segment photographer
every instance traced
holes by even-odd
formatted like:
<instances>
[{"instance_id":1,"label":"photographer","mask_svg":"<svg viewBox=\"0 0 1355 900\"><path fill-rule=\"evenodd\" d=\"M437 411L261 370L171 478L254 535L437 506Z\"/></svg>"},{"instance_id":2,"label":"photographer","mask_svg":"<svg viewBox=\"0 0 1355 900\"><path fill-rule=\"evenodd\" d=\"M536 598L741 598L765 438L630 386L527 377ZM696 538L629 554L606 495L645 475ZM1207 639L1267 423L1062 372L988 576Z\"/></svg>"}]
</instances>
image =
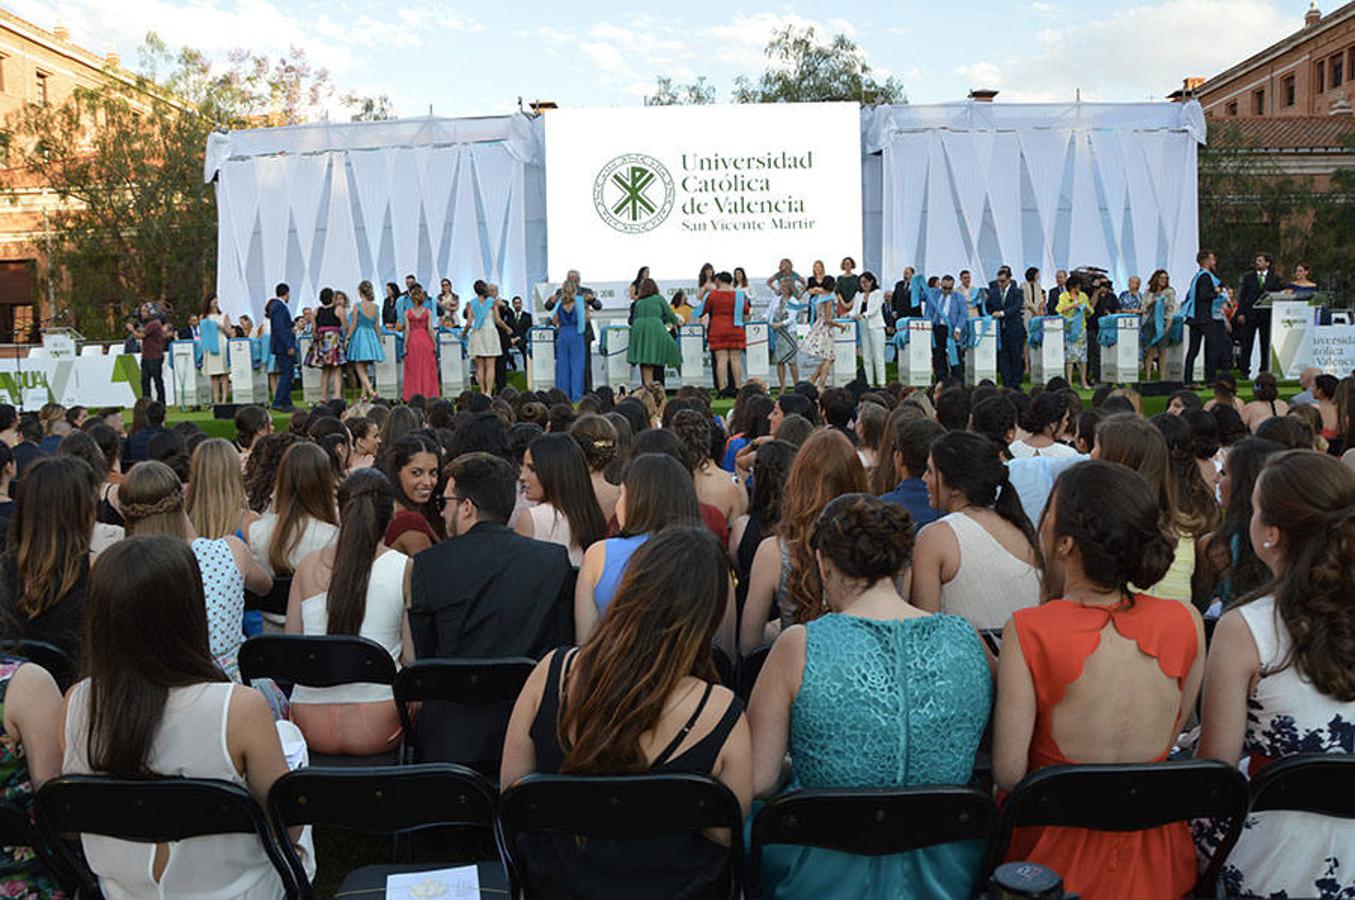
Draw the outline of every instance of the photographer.
<instances>
[{"instance_id":1,"label":"photographer","mask_svg":"<svg viewBox=\"0 0 1355 900\"><path fill-rule=\"evenodd\" d=\"M140 308L140 322L131 332L141 343L141 384L142 396L151 397L151 385L156 389L155 397L160 403L165 403L165 390L163 378L163 368L166 349L172 337L172 329L163 322L164 311L154 303L144 303Z\"/></svg>"}]
</instances>

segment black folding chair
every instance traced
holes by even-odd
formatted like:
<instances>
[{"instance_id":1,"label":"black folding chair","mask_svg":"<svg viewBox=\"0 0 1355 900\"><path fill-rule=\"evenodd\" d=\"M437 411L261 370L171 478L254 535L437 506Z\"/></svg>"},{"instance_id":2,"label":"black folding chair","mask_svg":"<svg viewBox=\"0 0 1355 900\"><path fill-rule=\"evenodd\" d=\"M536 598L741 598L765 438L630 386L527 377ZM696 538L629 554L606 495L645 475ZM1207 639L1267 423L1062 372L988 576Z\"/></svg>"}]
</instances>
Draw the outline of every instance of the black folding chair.
<instances>
[{"instance_id":1,"label":"black folding chair","mask_svg":"<svg viewBox=\"0 0 1355 900\"><path fill-rule=\"evenodd\" d=\"M306 898L315 896L302 864L286 836L288 827L307 825L339 828L365 834L396 836L437 828L454 828L479 833L487 844L494 839L495 788L470 769L450 764L421 765L333 770L304 768L285 774L274 783L268 798L269 814L296 880ZM388 875L445 868L456 863L439 862L366 866L347 873L335 894L342 897L384 897ZM478 864L480 887L513 896L506 868L499 858Z\"/></svg>"},{"instance_id":2,"label":"black folding chair","mask_svg":"<svg viewBox=\"0 0 1355 900\"><path fill-rule=\"evenodd\" d=\"M12 656L22 658L41 666L50 673L63 694L77 678L79 674L78 666L73 658L54 644L38 640L18 640L5 643L3 652Z\"/></svg>"},{"instance_id":3,"label":"black folding chair","mask_svg":"<svg viewBox=\"0 0 1355 900\"><path fill-rule=\"evenodd\" d=\"M750 866L745 895L755 898L762 895L762 855L766 845L790 845L825 848L862 856L888 855L956 841L977 840L984 844L978 865L987 858L997 828L997 813L990 796L972 788L957 786L925 786L901 788L796 790L774 798L756 814L752 830ZM976 887L983 872L975 871Z\"/></svg>"},{"instance_id":4,"label":"black folding chair","mask_svg":"<svg viewBox=\"0 0 1355 900\"><path fill-rule=\"evenodd\" d=\"M1213 896L1220 868L1240 835L1249 807L1248 785L1243 775L1234 767L1213 759L1137 764L1050 765L1025 777L1008 796L1001 811L999 834L987 867L990 873L1005 855L1015 826L1064 826L1116 832L1139 831L1178 821L1205 818L1229 822L1223 838L1196 884L1196 894Z\"/></svg>"},{"instance_id":5,"label":"black folding chair","mask_svg":"<svg viewBox=\"0 0 1355 900\"><path fill-rule=\"evenodd\" d=\"M245 610L256 610L264 613L282 616L286 615L289 596L293 576L289 574L279 574L274 577L272 590L265 594L257 594L246 589L245 594Z\"/></svg>"},{"instance_id":6,"label":"black folding chair","mask_svg":"<svg viewBox=\"0 0 1355 900\"><path fill-rule=\"evenodd\" d=\"M262 678L270 678L277 682L316 688L332 687L360 683L392 685L397 674L394 662L386 649L372 640L356 636L268 634L247 639L238 652L238 662L242 679L248 682ZM398 749L386 753L364 756L347 756L310 753L310 764L314 766L362 766L396 764L399 760Z\"/></svg>"},{"instance_id":7,"label":"black folding chair","mask_svg":"<svg viewBox=\"0 0 1355 900\"><path fill-rule=\"evenodd\" d=\"M62 835L90 834L149 844L169 843L203 835L254 834L277 872L287 898L300 898L300 888L265 813L247 789L233 783L212 779L176 778L119 779L100 776L69 775L49 781L36 793L35 814L40 836L57 856L65 879L78 886L79 896L101 897L97 878L74 847Z\"/></svg>"},{"instance_id":8,"label":"black folding chair","mask_svg":"<svg viewBox=\"0 0 1355 900\"><path fill-rule=\"evenodd\" d=\"M535 863L525 837L549 834L618 842L719 828L729 829L730 843L720 885L721 896L738 897L742 878L742 813L737 799L725 785L707 775L678 773L619 776L530 775L502 794L499 810L500 847L511 874L527 900L555 895L549 882L550 866ZM641 875L632 886L616 873L608 873L618 895L653 896L653 886Z\"/></svg>"},{"instance_id":9,"label":"black folding chair","mask_svg":"<svg viewBox=\"0 0 1355 900\"><path fill-rule=\"evenodd\" d=\"M774 642L768 642L756 648L741 660L738 669L736 693L745 703L750 697L755 684Z\"/></svg>"},{"instance_id":10,"label":"black folding chair","mask_svg":"<svg viewBox=\"0 0 1355 900\"><path fill-rule=\"evenodd\" d=\"M1299 811L1346 819L1355 818L1355 754L1303 754L1282 759L1265 767L1250 782L1252 812L1273 811Z\"/></svg>"},{"instance_id":11,"label":"black folding chair","mask_svg":"<svg viewBox=\"0 0 1355 900\"><path fill-rule=\"evenodd\" d=\"M421 761L420 719L445 726L441 710L428 704L446 702L462 709L448 708L447 712L464 719L466 727L476 734L453 734L444 726L436 736L440 743L450 743L465 751L438 755L453 757L428 761L453 762L468 766L496 781L501 760L503 743L513 705L537 662L525 657L496 659L423 659L401 670L394 681L394 692L404 732L403 758L407 762ZM418 716L414 716L410 707L415 703L426 704Z\"/></svg>"},{"instance_id":12,"label":"black folding chair","mask_svg":"<svg viewBox=\"0 0 1355 900\"><path fill-rule=\"evenodd\" d=\"M732 689L737 686L736 671L734 664L724 650L717 646L712 646L712 659L721 684Z\"/></svg>"}]
</instances>

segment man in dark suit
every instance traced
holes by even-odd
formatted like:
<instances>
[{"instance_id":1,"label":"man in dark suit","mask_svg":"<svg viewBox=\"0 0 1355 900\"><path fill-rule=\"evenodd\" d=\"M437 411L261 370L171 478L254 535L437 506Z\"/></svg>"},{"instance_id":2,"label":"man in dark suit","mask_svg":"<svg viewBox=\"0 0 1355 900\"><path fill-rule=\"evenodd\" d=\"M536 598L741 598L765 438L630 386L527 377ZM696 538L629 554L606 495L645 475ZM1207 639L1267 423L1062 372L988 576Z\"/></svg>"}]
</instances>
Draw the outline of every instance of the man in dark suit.
<instances>
[{"instance_id":1,"label":"man in dark suit","mask_svg":"<svg viewBox=\"0 0 1355 900\"><path fill-rule=\"evenodd\" d=\"M510 349L521 354L525 362L529 332L533 324L531 314L523 310L523 302L521 296L514 296L505 320L510 329Z\"/></svg>"},{"instance_id":2,"label":"man in dark suit","mask_svg":"<svg viewBox=\"0 0 1355 900\"><path fill-rule=\"evenodd\" d=\"M553 648L573 641L574 574L565 547L520 536L507 526L517 499L518 472L505 459L482 451L460 455L448 465L443 514L450 538L415 556L406 566L405 597L416 658L463 658L540 657ZM445 702L426 703L420 714L420 759L482 764L496 758L508 710L476 716Z\"/></svg>"},{"instance_id":3,"label":"man in dark suit","mask_svg":"<svg viewBox=\"0 0 1355 900\"><path fill-rule=\"evenodd\" d=\"M1048 316L1055 315L1057 304L1061 295L1065 292L1068 274L1065 269L1056 271L1056 286L1048 290L1048 295L1044 314Z\"/></svg>"},{"instance_id":4,"label":"man in dark suit","mask_svg":"<svg viewBox=\"0 0 1355 900\"><path fill-rule=\"evenodd\" d=\"M1001 338L997 361L998 371L1004 386L1019 388L1024 374L1024 349L1026 334L1022 313L1023 305L1023 296L1019 286L1014 282L1010 268L1004 264L998 271L996 280L988 285L987 309L989 314L998 320Z\"/></svg>"},{"instance_id":5,"label":"man in dark suit","mask_svg":"<svg viewBox=\"0 0 1355 900\"><path fill-rule=\"evenodd\" d=\"M1259 332L1260 340L1259 371L1269 371L1269 359L1271 324L1271 309L1258 309L1254 306L1263 294L1283 290L1283 282L1273 270L1271 254L1262 252L1255 256L1255 268L1242 276L1239 293L1239 305L1233 319L1234 330L1238 333L1238 337L1241 375L1245 379L1250 377L1250 366L1254 343Z\"/></svg>"},{"instance_id":6,"label":"man in dark suit","mask_svg":"<svg viewBox=\"0 0 1355 900\"><path fill-rule=\"evenodd\" d=\"M278 380L273 408L285 412L294 412L291 394L296 360L297 340L291 312L288 305L290 290L286 283L279 283L275 290L275 297L269 300L264 309L270 325L270 349L277 361L278 371Z\"/></svg>"}]
</instances>

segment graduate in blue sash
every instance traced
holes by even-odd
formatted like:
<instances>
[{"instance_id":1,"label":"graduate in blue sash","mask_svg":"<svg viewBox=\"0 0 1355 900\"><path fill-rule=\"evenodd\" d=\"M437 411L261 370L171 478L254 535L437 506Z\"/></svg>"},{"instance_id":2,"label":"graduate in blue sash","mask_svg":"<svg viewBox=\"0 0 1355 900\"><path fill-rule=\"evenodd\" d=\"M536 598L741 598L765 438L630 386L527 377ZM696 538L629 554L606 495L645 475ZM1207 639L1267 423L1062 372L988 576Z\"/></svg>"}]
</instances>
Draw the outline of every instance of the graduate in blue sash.
<instances>
[{"instance_id":1,"label":"graduate in blue sash","mask_svg":"<svg viewBox=\"0 0 1355 900\"><path fill-rule=\"evenodd\" d=\"M203 354L203 373L211 378L212 402L216 404L225 404L229 398L229 371L226 341L232 333L230 319L221 311L217 294L209 294L205 299L200 322L200 344Z\"/></svg>"},{"instance_id":2,"label":"graduate in blue sash","mask_svg":"<svg viewBox=\"0 0 1355 900\"><path fill-rule=\"evenodd\" d=\"M1163 269L1158 269L1150 276L1146 290L1143 295L1140 340L1143 350L1144 380L1162 379L1163 375L1163 356L1170 327L1177 308L1177 302L1174 288L1170 287L1168 273Z\"/></svg>"},{"instance_id":3,"label":"graduate in blue sash","mask_svg":"<svg viewBox=\"0 0 1355 900\"><path fill-rule=\"evenodd\" d=\"M1208 249L1197 252L1197 262L1200 267L1193 279L1181 308L1189 329L1189 344L1185 359L1185 380L1190 383L1194 370L1194 362L1203 342L1204 348L1204 383L1212 385L1217 369L1227 366L1227 342L1225 320L1222 305L1227 296L1219 291L1221 283L1213 270L1216 264L1215 254Z\"/></svg>"},{"instance_id":4,"label":"graduate in blue sash","mask_svg":"<svg viewBox=\"0 0 1355 900\"><path fill-rule=\"evenodd\" d=\"M966 297L955 290L955 279L950 274L941 278L939 288L928 288L927 317L933 325L933 364L938 382L952 373L962 374L963 352L962 343L968 317L968 302Z\"/></svg>"},{"instance_id":5,"label":"graduate in blue sash","mask_svg":"<svg viewBox=\"0 0 1355 900\"><path fill-rule=\"evenodd\" d=\"M1065 292L1060 295L1055 312L1065 319L1064 345L1065 349L1065 379L1073 384L1073 368L1077 367L1082 390L1090 389L1087 377L1087 320L1093 313L1092 305L1083 290L1082 276L1076 272L1069 275L1065 283Z\"/></svg>"}]
</instances>

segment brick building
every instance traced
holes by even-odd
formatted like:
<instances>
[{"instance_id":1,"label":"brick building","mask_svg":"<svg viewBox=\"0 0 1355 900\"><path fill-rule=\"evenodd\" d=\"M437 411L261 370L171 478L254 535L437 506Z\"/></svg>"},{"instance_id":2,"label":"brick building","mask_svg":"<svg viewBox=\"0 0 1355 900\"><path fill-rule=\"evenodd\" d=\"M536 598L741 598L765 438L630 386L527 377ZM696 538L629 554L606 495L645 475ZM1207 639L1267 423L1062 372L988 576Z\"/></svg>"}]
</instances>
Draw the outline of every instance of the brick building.
<instances>
[{"instance_id":1,"label":"brick building","mask_svg":"<svg viewBox=\"0 0 1355 900\"><path fill-rule=\"evenodd\" d=\"M71 44L69 33L59 25L50 32L0 9L0 122L7 123L28 104L62 104L77 86L93 88L113 77L133 83L122 71L117 54L99 55ZM10 196L0 198L0 344L36 340L36 329L44 315L50 315L45 297L40 296L39 277L45 264L47 236L46 217L62 203L56 194L21 170L5 169L0 178L12 191Z\"/></svg>"}]
</instances>

